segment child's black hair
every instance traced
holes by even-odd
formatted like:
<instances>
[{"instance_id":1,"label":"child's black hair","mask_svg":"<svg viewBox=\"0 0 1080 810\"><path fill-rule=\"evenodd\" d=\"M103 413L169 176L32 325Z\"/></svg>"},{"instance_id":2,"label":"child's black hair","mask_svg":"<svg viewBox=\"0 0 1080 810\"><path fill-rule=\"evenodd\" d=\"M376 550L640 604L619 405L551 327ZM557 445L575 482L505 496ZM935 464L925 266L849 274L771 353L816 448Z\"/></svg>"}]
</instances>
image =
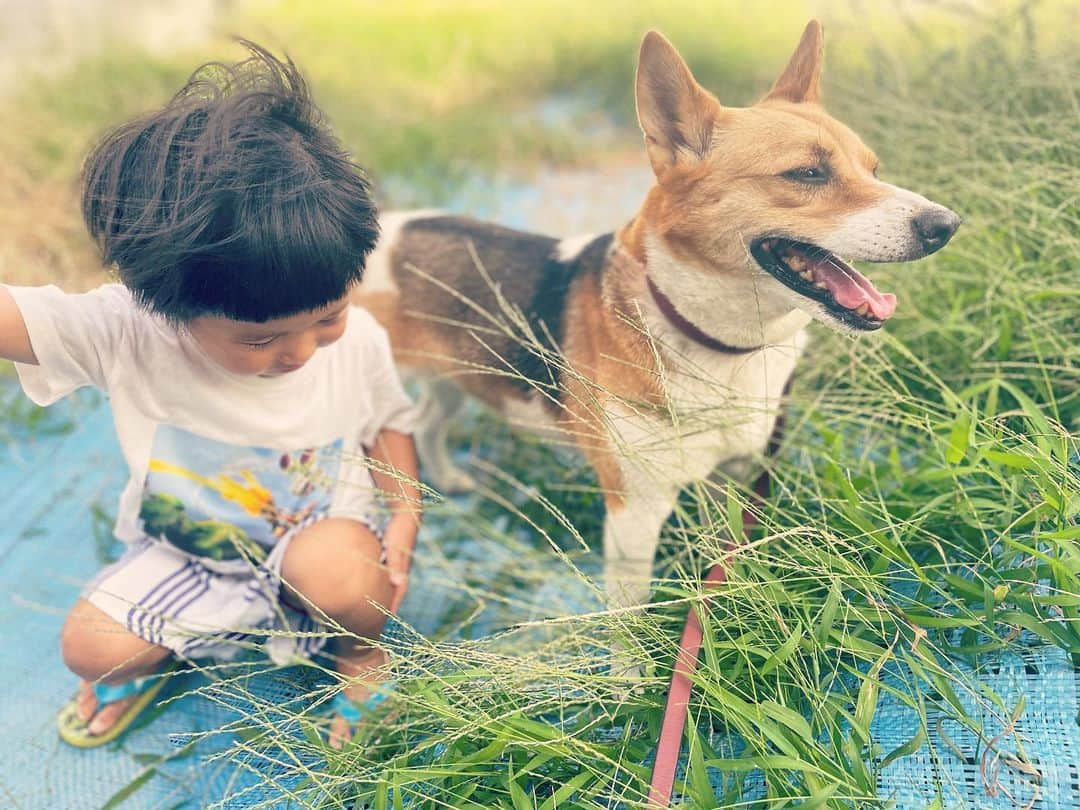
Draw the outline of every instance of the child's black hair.
<instances>
[{"instance_id":1,"label":"child's black hair","mask_svg":"<svg viewBox=\"0 0 1080 810\"><path fill-rule=\"evenodd\" d=\"M261 47L244 40L253 56L232 66L212 62L197 69L166 107L111 131L88 157L83 170L82 214L107 263L116 265L121 279L141 304L177 323L204 315L218 315L237 320L260 322L317 309L341 297L361 276L365 259L377 240L378 226L369 183L332 134L311 99L305 81L291 60L279 61Z\"/></svg>"}]
</instances>

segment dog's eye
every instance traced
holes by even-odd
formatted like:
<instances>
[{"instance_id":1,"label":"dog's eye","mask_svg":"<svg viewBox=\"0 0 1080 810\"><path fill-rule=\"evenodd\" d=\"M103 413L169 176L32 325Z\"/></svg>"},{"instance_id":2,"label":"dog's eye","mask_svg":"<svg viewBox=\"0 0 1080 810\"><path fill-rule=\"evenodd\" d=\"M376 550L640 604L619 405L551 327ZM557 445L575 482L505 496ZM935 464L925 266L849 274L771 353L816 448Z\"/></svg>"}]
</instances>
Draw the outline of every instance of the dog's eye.
<instances>
[{"instance_id":1,"label":"dog's eye","mask_svg":"<svg viewBox=\"0 0 1080 810\"><path fill-rule=\"evenodd\" d=\"M782 174L783 177L797 182L818 185L824 184L828 181L829 177L827 170L822 167L819 166L815 167L804 167L790 170Z\"/></svg>"}]
</instances>

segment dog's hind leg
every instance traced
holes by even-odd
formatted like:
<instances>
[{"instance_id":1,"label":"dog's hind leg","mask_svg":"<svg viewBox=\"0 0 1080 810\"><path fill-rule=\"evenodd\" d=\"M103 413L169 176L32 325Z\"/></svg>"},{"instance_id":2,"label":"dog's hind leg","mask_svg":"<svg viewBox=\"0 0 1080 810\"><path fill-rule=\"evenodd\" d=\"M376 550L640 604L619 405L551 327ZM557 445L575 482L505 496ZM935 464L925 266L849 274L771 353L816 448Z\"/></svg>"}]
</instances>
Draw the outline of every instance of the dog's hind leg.
<instances>
[{"instance_id":1,"label":"dog's hind leg","mask_svg":"<svg viewBox=\"0 0 1080 810\"><path fill-rule=\"evenodd\" d=\"M447 437L451 421L460 411L464 403L466 395L458 386L448 380L432 377L424 379L420 404L415 439L422 470L435 488L445 494L469 492L475 488L476 483L472 476L455 464L447 449Z\"/></svg>"}]
</instances>

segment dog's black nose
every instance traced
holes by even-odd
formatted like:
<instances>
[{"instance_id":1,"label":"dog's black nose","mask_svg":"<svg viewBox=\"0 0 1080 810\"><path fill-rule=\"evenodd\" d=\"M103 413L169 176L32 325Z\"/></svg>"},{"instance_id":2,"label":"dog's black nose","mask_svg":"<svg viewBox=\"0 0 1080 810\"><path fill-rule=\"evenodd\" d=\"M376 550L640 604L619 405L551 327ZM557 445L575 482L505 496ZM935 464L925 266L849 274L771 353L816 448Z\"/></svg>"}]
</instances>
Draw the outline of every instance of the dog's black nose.
<instances>
[{"instance_id":1,"label":"dog's black nose","mask_svg":"<svg viewBox=\"0 0 1080 810\"><path fill-rule=\"evenodd\" d=\"M961 223L961 218L954 212L944 207L936 207L924 211L916 216L913 220L913 225L920 242L928 255L937 251L949 241Z\"/></svg>"}]
</instances>

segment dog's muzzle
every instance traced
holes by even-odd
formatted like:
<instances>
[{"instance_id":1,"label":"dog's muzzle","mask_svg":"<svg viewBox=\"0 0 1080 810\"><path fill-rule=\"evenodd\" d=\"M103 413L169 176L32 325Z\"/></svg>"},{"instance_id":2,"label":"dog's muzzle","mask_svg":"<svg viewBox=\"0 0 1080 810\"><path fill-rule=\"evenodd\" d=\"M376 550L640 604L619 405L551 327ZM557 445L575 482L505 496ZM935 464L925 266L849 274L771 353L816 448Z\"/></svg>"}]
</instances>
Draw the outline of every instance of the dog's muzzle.
<instances>
[{"instance_id":1,"label":"dog's muzzle","mask_svg":"<svg viewBox=\"0 0 1080 810\"><path fill-rule=\"evenodd\" d=\"M890 293L882 293L864 276L833 253L815 245L779 237L766 237L751 243L751 254L761 267L790 289L821 304L842 323L854 328L867 331L878 329L896 310L896 296Z\"/></svg>"}]
</instances>

